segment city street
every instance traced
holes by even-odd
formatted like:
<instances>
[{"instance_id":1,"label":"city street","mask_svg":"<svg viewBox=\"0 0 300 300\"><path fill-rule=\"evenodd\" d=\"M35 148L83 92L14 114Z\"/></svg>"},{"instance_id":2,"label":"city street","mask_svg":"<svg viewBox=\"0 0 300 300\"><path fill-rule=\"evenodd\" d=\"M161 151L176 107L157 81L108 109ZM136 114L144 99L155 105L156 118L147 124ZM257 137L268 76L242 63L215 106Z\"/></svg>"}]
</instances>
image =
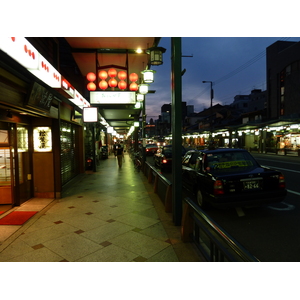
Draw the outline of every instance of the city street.
<instances>
[{"instance_id":1,"label":"city street","mask_svg":"<svg viewBox=\"0 0 300 300\"><path fill-rule=\"evenodd\" d=\"M284 202L277 204L267 205L262 207L250 208L239 208L219 209L211 208L206 211L214 220L247 249L260 260L264 262L291 262L300 260L300 228L299 224L300 216L300 158L296 157L279 156L262 154L252 154L261 165L268 166L279 170L285 175L288 192L287 196ZM164 173L168 179L172 180L172 173Z\"/></svg>"}]
</instances>

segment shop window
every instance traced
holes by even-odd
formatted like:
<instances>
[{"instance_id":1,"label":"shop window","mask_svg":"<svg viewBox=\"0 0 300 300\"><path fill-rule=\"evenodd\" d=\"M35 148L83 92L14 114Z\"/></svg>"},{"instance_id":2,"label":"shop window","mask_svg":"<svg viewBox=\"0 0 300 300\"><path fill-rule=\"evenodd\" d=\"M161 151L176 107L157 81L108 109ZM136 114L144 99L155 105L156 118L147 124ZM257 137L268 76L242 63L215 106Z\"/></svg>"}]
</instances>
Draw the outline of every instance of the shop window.
<instances>
[{"instance_id":1,"label":"shop window","mask_svg":"<svg viewBox=\"0 0 300 300\"><path fill-rule=\"evenodd\" d=\"M61 131L60 129L61 135L61 168L62 184L66 183L78 174L79 166L79 160L77 156L76 147L76 127L72 124L65 122L61 122Z\"/></svg>"}]
</instances>

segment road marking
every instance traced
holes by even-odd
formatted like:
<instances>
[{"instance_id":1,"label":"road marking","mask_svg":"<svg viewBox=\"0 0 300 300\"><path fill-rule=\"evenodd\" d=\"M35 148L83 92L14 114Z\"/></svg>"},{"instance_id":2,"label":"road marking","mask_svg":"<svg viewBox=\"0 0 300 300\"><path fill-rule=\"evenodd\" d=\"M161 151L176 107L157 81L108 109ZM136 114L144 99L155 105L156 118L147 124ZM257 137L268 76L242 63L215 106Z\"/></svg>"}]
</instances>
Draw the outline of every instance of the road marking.
<instances>
[{"instance_id":1,"label":"road marking","mask_svg":"<svg viewBox=\"0 0 300 300\"><path fill-rule=\"evenodd\" d=\"M239 217L245 216L245 214L242 208L241 207L237 207L235 208L237 213Z\"/></svg>"},{"instance_id":2,"label":"road marking","mask_svg":"<svg viewBox=\"0 0 300 300\"><path fill-rule=\"evenodd\" d=\"M295 194L299 196L300 196L300 193L298 192L297 192L290 190L287 189L288 192L291 193Z\"/></svg>"},{"instance_id":3,"label":"road marking","mask_svg":"<svg viewBox=\"0 0 300 300\"><path fill-rule=\"evenodd\" d=\"M296 173L300 173L299 171L292 170L283 168L276 167L272 166L268 166L264 165L265 166L262 165L263 168L264 166L267 167L275 169L287 171Z\"/></svg>"},{"instance_id":4,"label":"road marking","mask_svg":"<svg viewBox=\"0 0 300 300\"><path fill-rule=\"evenodd\" d=\"M274 206L269 205L268 208L279 211L287 211L295 209L295 206L287 203L285 202L281 202L278 204L283 204L287 206L282 208L276 207L272 207Z\"/></svg>"}]
</instances>

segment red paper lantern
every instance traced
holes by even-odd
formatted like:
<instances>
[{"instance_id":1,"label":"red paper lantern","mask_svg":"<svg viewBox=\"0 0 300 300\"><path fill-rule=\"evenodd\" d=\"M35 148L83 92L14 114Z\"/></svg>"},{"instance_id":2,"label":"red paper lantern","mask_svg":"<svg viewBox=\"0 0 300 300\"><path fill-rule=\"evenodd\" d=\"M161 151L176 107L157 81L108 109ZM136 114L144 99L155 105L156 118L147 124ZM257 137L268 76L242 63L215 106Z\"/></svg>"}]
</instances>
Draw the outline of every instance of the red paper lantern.
<instances>
[{"instance_id":1,"label":"red paper lantern","mask_svg":"<svg viewBox=\"0 0 300 300\"><path fill-rule=\"evenodd\" d=\"M89 72L86 76L87 80L93 82L91 81L95 81L96 80L96 76L95 73L91 72Z\"/></svg>"},{"instance_id":2,"label":"red paper lantern","mask_svg":"<svg viewBox=\"0 0 300 300\"><path fill-rule=\"evenodd\" d=\"M119 89L123 90L126 89L127 85L125 81L123 80L121 80L118 84Z\"/></svg>"},{"instance_id":3,"label":"red paper lantern","mask_svg":"<svg viewBox=\"0 0 300 300\"><path fill-rule=\"evenodd\" d=\"M117 76L117 71L114 69L109 69L108 71L108 75L112 78L113 78Z\"/></svg>"},{"instance_id":4,"label":"red paper lantern","mask_svg":"<svg viewBox=\"0 0 300 300\"><path fill-rule=\"evenodd\" d=\"M91 82L87 84L87 89L90 91L95 91L96 89L96 84L92 82Z\"/></svg>"},{"instance_id":5,"label":"red paper lantern","mask_svg":"<svg viewBox=\"0 0 300 300\"><path fill-rule=\"evenodd\" d=\"M104 90L108 88L108 83L104 80L103 80L99 82L99 88L102 90Z\"/></svg>"},{"instance_id":6,"label":"red paper lantern","mask_svg":"<svg viewBox=\"0 0 300 300\"><path fill-rule=\"evenodd\" d=\"M130 91L137 91L138 90L138 86L137 83L133 82L130 84L129 90L130 88Z\"/></svg>"},{"instance_id":7,"label":"red paper lantern","mask_svg":"<svg viewBox=\"0 0 300 300\"><path fill-rule=\"evenodd\" d=\"M129 77L130 81L134 82L138 80L138 75L135 73L131 73Z\"/></svg>"},{"instance_id":8,"label":"red paper lantern","mask_svg":"<svg viewBox=\"0 0 300 300\"><path fill-rule=\"evenodd\" d=\"M114 88L115 87L117 86L117 80L115 78L111 78L108 83L110 87Z\"/></svg>"},{"instance_id":9,"label":"red paper lantern","mask_svg":"<svg viewBox=\"0 0 300 300\"><path fill-rule=\"evenodd\" d=\"M127 77L127 73L124 71L120 71L118 74L118 78L121 80L125 80Z\"/></svg>"},{"instance_id":10,"label":"red paper lantern","mask_svg":"<svg viewBox=\"0 0 300 300\"><path fill-rule=\"evenodd\" d=\"M98 75L101 80L105 80L108 76L107 72L105 70L101 70L98 74Z\"/></svg>"}]
</instances>

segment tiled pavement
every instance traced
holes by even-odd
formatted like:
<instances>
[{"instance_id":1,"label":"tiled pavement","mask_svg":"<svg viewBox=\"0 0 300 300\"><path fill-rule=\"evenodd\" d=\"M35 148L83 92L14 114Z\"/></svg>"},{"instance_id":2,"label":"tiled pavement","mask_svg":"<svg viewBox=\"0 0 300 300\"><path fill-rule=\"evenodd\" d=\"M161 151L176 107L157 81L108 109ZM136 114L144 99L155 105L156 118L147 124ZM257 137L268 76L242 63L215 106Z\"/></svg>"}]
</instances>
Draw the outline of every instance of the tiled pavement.
<instances>
[{"instance_id":1,"label":"tiled pavement","mask_svg":"<svg viewBox=\"0 0 300 300\"><path fill-rule=\"evenodd\" d=\"M189 262L203 261L192 244L182 242L180 238L180 227L173 224L171 214L165 213L163 205L142 173L135 173L131 159L126 155L122 169L118 169L117 160L112 156L100 162L96 172L87 172L79 176L70 184L62 199L57 200L47 199L31 199L19 207L14 208L14 210L40 211L22 226L11 225L13 226L0 225L0 262L7 262L132 262Z\"/></svg>"}]
</instances>

